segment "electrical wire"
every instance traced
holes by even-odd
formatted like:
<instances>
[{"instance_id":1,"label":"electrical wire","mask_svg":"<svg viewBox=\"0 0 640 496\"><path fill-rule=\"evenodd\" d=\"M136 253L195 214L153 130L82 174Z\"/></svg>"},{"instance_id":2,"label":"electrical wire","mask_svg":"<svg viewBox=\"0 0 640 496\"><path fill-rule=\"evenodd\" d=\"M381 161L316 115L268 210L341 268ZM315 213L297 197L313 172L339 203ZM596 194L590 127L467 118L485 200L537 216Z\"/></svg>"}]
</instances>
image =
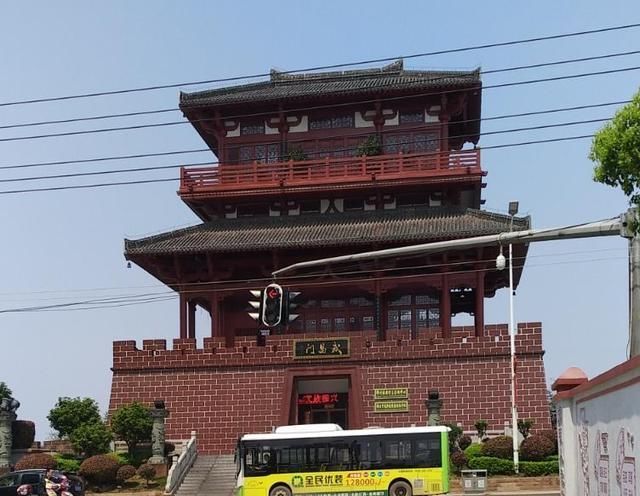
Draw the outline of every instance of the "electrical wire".
<instances>
[{"instance_id":1,"label":"electrical wire","mask_svg":"<svg viewBox=\"0 0 640 496\"><path fill-rule=\"evenodd\" d=\"M85 189L99 188L116 186L148 184L179 181L179 177L172 177L170 178L164 178L123 181L104 183L97 183L78 185L70 185L36 188L30 188L0 191L0 195L16 194L66 190ZM487 146L482 148L484 150L499 149L540 144L569 141L582 139L593 138L593 134L581 135L527 141L521 142Z\"/></svg>"},{"instance_id":2,"label":"electrical wire","mask_svg":"<svg viewBox=\"0 0 640 496\"><path fill-rule=\"evenodd\" d=\"M111 114L63 119L4 125L0 125L0 130L30 127L57 124L65 124L81 122L148 115L153 115L182 110L178 107L170 108L142 111ZM479 71L479 75L490 75L500 73L537 68L555 66L573 63L606 59L639 54L640 50L632 50L634 51L616 52L602 55L560 60L556 61L509 67L489 70ZM159 125L167 125L187 124L198 122L214 121L215 117L194 119L190 121L176 121L168 123L162 123ZM441 76L443 77L435 77L429 80L430 84L441 80L447 80L456 79L458 76ZM377 85L376 89L384 89L390 86L395 86L395 83ZM230 119L244 117L245 115L232 115L224 118ZM312 109L326 108L331 105L325 106L314 106ZM159 124L148 124L143 127L153 127ZM298 112L309 109L300 109L288 110ZM332 93L332 95L339 95L346 92L342 92ZM469 79L465 76L459 76L462 80ZM362 103L360 100L349 103Z\"/></svg>"},{"instance_id":3,"label":"electrical wire","mask_svg":"<svg viewBox=\"0 0 640 496\"><path fill-rule=\"evenodd\" d=\"M122 169L113 169L87 172L23 177L0 179L0 183L7 183L42 180L107 175L126 173L173 169L185 167L198 167L219 165L221 162L209 162L211 161L187 164L174 164L159 166L152 166ZM478 134L479 137L485 136L554 128L604 122L610 120L610 116L606 118L592 119L551 124L547 124L500 130L486 132ZM314 152L308 152L308 155L317 155L329 153L344 152L352 152L357 150L357 146L327 150L322 150ZM429 141L436 141L440 142L444 141L473 136L470 134L462 134L436 138ZM413 154L414 157L423 156L433 156L440 155L442 151L434 151L421 154ZM393 144L398 145L412 144L411 141L400 141ZM426 127L423 124L412 129L422 129ZM413 128L404 128L405 132Z\"/></svg>"},{"instance_id":4,"label":"electrical wire","mask_svg":"<svg viewBox=\"0 0 640 496\"><path fill-rule=\"evenodd\" d=\"M104 305L92 304L85 301L29 307L9 308L1 309L0 314L5 313L33 313L53 311L65 311L88 310L115 308L176 299L178 295L174 295L163 297L141 299L138 301L123 301ZM563 261L539 264L528 264L529 268L543 267L574 264L579 263L608 262L626 259L626 257L607 257L605 258L600 258L577 260ZM425 274L410 274L402 276L368 276L367 281L403 280L419 278L425 277ZM497 268L482 268L446 271L437 273L439 275L454 275L474 273L491 272L497 271ZM314 282L298 283L298 287L302 288L332 286L337 285L336 281L316 281ZM246 285L237 287L225 287L225 290L232 291L239 291L247 289ZM520 269L524 268L524 264L514 264L514 269ZM87 307L81 307L81 305L94 305Z\"/></svg>"},{"instance_id":5,"label":"electrical wire","mask_svg":"<svg viewBox=\"0 0 640 496\"><path fill-rule=\"evenodd\" d=\"M305 68L286 71L279 71L280 74L294 74L300 72L312 72L320 70L334 69L394 61L401 59L409 59L487 49L533 43L543 41L554 40L629 29L640 27L640 23L628 24L543 36L476 45L390 57L376 58L345 63L309 67ZM98 92L94 92L53 97L36 98L5 102L0 102L0 107L11 106L86 98L132 93L199 85L259 78L269 77L271 73L259 73L256 74L178 83L165 84Z\"/></svg>"},{"instance_id":6,"label":"electrical wire","mask_svg":"<svg viewBox=\"0 0 640 496\"><path fill-rule=\"evenodd\" d=\"M200 148L202 149L178 150L163 152L120 155L82 159L54 161L19 164L0 166L0 170L5 170L51 166L78 164L104 162L104 161L127 160L187 154L204 153L211 153L211 148ZM616 101L548 109L492 116L475 119L468 119L457 121L457 123L478 122L485 122L506 119L524 117L598 108L616 105L623 105L631 102L633 100L620 100ZM300 138L288 140L288 143L302 143L314 140L318 138ZM413 130L423 128L428 129L427 125L422 124L421 126L409 127L404 127L400 130ZM370 129L361 133L351 134L348 136L366 136L371 134ZM326 139L343 137L344 133L325 136ZM209 165L215 165L220 163L220 161L211 161ZM187 164L179 164L185 166Z\"/></svg>"},{"instance_id":7,"label":"electrical wire","mask_svg":"<svg viewBox=\"0 0 640 496\"><path fill-rule=\"evenodd\" d=\"M195 119L190 121L175 121L147 124L142 124L85 130L72 131L34 135L0 138L0 143L74 136L102 133L136 130L150 128L166 127L197 122L199 120ZM629 67L558 76L495 84L483 86L482 90L495 89L557 81L627 72L639 70L640 66ZM337 103L328 105L290 109L286 112L297 112L313 110L324 108L335 108L354 105L354 103L372 103L380 101L388 101L405 100L452 93L458 93L466 89L452 89L392 97L383 97L355 102ZM233 119L268 115L272 115L273 111L268 112L259 112L230 116L225 116L225 119Z\"/></svg>"}]
</instances>

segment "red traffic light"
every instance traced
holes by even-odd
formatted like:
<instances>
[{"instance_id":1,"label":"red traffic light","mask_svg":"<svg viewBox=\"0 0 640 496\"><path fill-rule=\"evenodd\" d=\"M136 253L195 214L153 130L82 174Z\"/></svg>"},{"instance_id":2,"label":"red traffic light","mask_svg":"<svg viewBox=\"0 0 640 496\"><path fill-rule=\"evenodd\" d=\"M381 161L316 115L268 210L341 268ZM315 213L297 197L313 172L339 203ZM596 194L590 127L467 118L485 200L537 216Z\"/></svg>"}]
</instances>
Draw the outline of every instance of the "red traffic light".
<instances>
[{"instance_id":1,"label":"red traffic light","mask_svg":"<svg viewBox=\"0 0 640 496\"><path fill-rule=\"evenodd\" d=\"M275 285L270 285L267 289L266 293L269 299L275 299L279 297L280 297L281 293L278 286L277 288Z\"/></svg>"}]
</instances>

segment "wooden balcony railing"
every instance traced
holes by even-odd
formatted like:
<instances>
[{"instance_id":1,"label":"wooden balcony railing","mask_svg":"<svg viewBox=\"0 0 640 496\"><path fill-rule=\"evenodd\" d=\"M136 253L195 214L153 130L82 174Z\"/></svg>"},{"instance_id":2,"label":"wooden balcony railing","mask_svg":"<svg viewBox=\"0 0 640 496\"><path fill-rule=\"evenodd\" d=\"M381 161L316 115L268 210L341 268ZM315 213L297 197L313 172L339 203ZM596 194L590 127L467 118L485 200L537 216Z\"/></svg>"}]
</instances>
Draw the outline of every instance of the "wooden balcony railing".
<instances>
[{"instance_id":1,"label":"wooden balcony railing","mask_svg":"<svg viewBox=\"0 0 640 496\"><path fill-rule=\"evenodd\" d=\"M395 179L420 178L443 176L451 176L481 173L479 148L471 150L353 157L270 163L232 164L220 164L216 166L200 168L182 168L181 173L179 194L184 195L230 191L244 189L258 189L274 187L288 187L355 182L365 182Z\"/></svg>"}]
</instances>

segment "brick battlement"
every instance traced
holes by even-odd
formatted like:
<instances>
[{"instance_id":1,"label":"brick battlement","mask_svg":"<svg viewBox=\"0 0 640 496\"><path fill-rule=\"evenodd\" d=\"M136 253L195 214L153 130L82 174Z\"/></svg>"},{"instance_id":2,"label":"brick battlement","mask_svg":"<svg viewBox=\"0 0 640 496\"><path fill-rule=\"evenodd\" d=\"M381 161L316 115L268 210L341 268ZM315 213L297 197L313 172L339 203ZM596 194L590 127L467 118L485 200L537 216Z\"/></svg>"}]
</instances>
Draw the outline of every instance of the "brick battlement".
<instances>
[{"instance_id":1,"label":"brick battlement","mask_svg":"<svg viewBox=\"0 0 640 496\"><path fill-rule=\"evenodd\" d=\"M360 426L377 426L392 427L424 424L426 420L425 400L429 389L438 389L444 401L442 418L462 425L464 429L471 430L476 419L486 419L492 429L501 429L510 418L510 342L506 325L488 325L485 330L486 336L475 338L473 327L455 327L451 338L444 339L438 330L411 341L406 331L389 331L386 341L377 341L375 332L353 333L322 333L268 336L266 347L257 347L255 337L237 337L235 346L227 348L222 338L205 338L203 348L197 348L195 340L179 339L173 341L173 349L168 349L166 340L144 340L140 350L134 341L115 341L110 410L134 400L150 404L157 399L164 399L170 412L167 422L167 436L178 439L187 438L192 430L197 430L199 450L206 453L231 453L239 435L249 432L269 432L273 427L288 422L289 408L295 400L295 377L350 377L350 396L360 407ZM517 360L517 395L520 417L534 419L534 429L550 428L543 359L541 323L520 324L516 340ZM350 357L307 360L293 358L294 340L342 338L350 336ZM378 388L408 388L409 411L400 413L376 413L374 391Z\"/></svg>"},{"instance_id":2,"label":"brick battlement","mask_svg":"<svg viewBox=\"0 0 640 496\"><path fill-rule=\"evenodd\" d=\"M355 334L347 332L335 333L321 333L269 336L266 347L257 347L255 337L238 337L234 347L225 347L224 338L204 338L204 347L198 348L194 339L173 339L173 349L167 349L167 343L165 339L144 340L140 350L135 341L114 341L113 346L113 370L198 368L252 365L288 365L302 362L293 358L294 341L308 339L350 337L350 357L331 360L335 362L346 363L357 361L387 361L421 359L444 359L474 357L496 357L510 354L508 329L507 325L488 325L484 337L475 337L473 327L454 327L452 337L448 339L443 338L437 333L409 341L407 331L389 331L387 341L377 341L375 331ZM518 333L516 337L516 350L519 355L542 353L541 323L523 323L518 325Z\"/></svg>"}]
</instances>

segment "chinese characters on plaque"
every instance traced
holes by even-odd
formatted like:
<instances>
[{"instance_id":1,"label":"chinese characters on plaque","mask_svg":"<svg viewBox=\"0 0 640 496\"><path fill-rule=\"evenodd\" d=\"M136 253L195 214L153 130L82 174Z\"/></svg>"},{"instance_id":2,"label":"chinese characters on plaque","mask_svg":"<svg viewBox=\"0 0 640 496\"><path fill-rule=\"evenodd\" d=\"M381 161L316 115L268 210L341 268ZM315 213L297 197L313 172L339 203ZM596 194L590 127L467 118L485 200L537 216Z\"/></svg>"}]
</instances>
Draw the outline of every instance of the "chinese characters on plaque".
<instances>
[{"instance_id":1,"label":"chinese characters on plaque","mask_svg":"<svg viewBox=\"0 0 640 496\"><path fill-rule=\"evenodd\" d=\"M319 339L294 341L294 359L312 359L335 358L342 358L349 357L350 351L349 342L349 338L337 338L333 339Z\"/></svg>"}]
</instances>

